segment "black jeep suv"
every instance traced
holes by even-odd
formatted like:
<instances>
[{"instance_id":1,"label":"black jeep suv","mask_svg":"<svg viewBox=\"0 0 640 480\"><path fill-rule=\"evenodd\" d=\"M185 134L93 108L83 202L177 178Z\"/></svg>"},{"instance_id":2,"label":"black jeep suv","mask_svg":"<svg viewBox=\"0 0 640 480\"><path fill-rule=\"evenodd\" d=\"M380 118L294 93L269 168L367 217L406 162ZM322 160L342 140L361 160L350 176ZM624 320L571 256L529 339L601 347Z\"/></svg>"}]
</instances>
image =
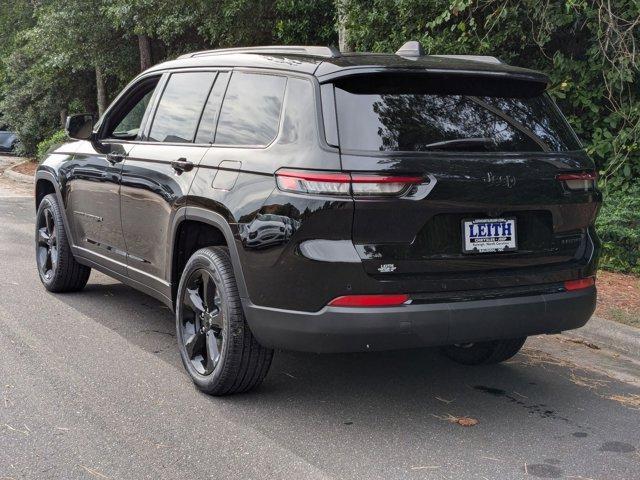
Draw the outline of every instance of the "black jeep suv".
<instances>
[{"instance_id":1,"label":"black jeep suv","mask_svg":"<svg viewBox=\"0 0 640 480\"><path fill-rule=\"evenodd\" d=\"M491 57L424 55L418 43L408 42L395 54L342 54L328 47L260 47L197 52L153 67L133 80L95 124L90 115L73 115L67 121L68 135L76 140L51 153L37 171L36 197L37 213L36 240L37 264L42 282L52 293L82 290L93 267L162 301L175 310L178 345L185 368L199 389L217 396L252 389L265 378L275 348L320 352L342 352L438 346L452 359L467 364L498 363L516 354L528 335L559 332L583 326L592 314L596 299L595 277L599 243L593 227L601 200L593 164L553 101L544 93L549 79L539 72L509 66Z\"/></svg>"}]
</instances>

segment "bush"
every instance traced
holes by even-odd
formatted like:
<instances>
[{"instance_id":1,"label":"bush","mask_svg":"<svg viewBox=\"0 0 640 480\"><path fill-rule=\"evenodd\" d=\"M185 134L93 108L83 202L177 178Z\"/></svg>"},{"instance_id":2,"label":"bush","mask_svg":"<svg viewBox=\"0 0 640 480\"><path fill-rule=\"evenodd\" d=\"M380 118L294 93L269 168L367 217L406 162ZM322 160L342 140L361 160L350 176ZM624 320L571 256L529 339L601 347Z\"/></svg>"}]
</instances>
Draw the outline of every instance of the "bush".
<instances>
[{"instance_id":1,"label":"bush","mask_svg":"<svg viewBox=\"0 0 640 480\"><path fill-rule=\"evenodd\" d=\"M609 270L640 274L640 184L635 184L624 190L606 191L603 206L596 224L597 230L603 245L603 249L600 266Z\"/></svg>"},{"instance_id":2,"label":"bush","mask_svg":"<svg viewBox=\"0 0 640 480\"><path fill-rule=\"evenodd\" d=\"M64 130L59 130L52 135L48 138L38 143L37 148L37 161L42 162L48 153L52 150L56 148L69 140Z\"/></svg>"}]
</instances>

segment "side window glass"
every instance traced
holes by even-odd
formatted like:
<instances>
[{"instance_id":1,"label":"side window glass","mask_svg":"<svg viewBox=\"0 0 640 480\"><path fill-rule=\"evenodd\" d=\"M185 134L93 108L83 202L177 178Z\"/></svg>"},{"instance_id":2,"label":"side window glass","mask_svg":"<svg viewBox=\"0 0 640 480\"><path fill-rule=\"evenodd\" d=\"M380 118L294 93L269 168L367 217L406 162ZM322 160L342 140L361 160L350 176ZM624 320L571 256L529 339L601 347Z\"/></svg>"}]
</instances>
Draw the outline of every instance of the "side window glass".
<instances>
[{"instance_id":1,"label":"side window glass","mask_svg":"<svg viewBox=\"0 0 640 480\"><path fill-rule=\"evenodd\" d=\"M140 132L140 128L148 113L149 106L161 76L158 75L145 78L125 92L121 99L111 108L107 117L101 120L102 138L114 138L122 140L135 140Z\"/></svg>"},{"instance_id":2,"label":"side window glass","mask_svg":"<svg viewBox=\"0 0 640 480\"><path fill-rule=\"evenodd\" d=\"M230 72L220 72L217 77L206 104L200 123L195 143L213 143L214 139L216 126L224 93Z\"/></svg>"},{"instance_id":3,"label":"side window glass","mask_svg":"<svg viewBox=\"0 0 640 480\"><path fill-rule=\"evenodd\" d=\"M286 82L286 77L280 76L238 72L234 72L229 83L221 111L214 143L224 145L249 145L262 146L267 145L275 139L278 130Z\"/></svg>"},{"instance_id":4,"label":"side window glass","mask_svg":"<svg viewBox=\"0 0 640 480\"><path fill-rule=\"evenodd\" d=\"M111 135L116 138L120 138L129 139L137 137L145 112L148 106L154 90L152 89L142 97L115 127Z\"/></svg>"},{"instance_id":5,"label":"side window glass","mask_svg":"<svg viewBox=\"0 0 640 480\"><path fill-rule=\"evenodd\" d=\"M175 73L171 75L159 102L149 136L149 141L188 143L193 141L205 101L215 77L215 72L190 72L188 73Z\"/></svg>"}]
</instances>

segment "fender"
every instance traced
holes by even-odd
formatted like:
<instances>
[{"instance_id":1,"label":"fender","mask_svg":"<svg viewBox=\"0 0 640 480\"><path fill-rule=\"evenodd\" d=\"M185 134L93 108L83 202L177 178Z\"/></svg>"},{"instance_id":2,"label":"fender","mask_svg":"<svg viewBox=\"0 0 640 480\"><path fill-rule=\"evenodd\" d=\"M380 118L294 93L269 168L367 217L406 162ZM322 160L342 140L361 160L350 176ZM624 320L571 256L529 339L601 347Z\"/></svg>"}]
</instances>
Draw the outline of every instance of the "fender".
<instances>
[{"instance_id":1,"label":"fender","mask_svg":"<svg viewBox=\"0 0 640 480\"><path fill-rule=\"evenodd\" d=\"M38 180L46 180L53 184L56 196L59 204L63 219L63 228L65 229L65 233L73 252L75 253L75 239L71 233L70 226L67 216L65 205L63 199L60 185L57 176L48 170L44 170L41 165L36 172L34 191L37 184ZM40 205L35 204L36 212L39 206ZM35 200L37 203L37 198Z\"/></svg>"},{"instance_id":2,"label":"fender","mask_svg":"<svg viewBox=\"0 0 640 480\"><path fill-rule=\"evenodd\" d=\"M191 206L181 207L176 213L172 226L172 230L170 246L171 255L167 255L167 269L170 273L169 278L173 278L173 251L176 239L177 229L182 222L188 220L198 221L210 225L219 229L222 233L227 243L234 273L240 297L247 300L249 297L235 238L228 221L220 214L203 208Z\"/></svg>"}]
</instances>

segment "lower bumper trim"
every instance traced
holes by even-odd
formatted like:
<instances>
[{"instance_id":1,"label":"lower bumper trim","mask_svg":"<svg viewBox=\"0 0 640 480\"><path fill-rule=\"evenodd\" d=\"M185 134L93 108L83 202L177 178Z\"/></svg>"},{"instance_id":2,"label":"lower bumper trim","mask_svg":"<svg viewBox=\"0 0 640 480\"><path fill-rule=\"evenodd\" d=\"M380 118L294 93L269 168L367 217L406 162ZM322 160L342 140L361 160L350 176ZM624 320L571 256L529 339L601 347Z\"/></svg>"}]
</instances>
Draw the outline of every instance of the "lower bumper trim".
<instances>
[{"instance_id":1,"label":"lower bumper trim","mask_svg":"<svg viewBox=\"0 0 640 480\"><path fill-rule=\"evenodd\" d=\"M549 334L582 327L595 311L596 287L591 287L577 291L459 302L409 305L394 307L356 308L332 307L328 306L317 312L303 312L256 306L248 300L243 300L244 310L249 326L259 342L266 346L274 348L322 353L383 350L434 346L512 338L541 334Z\"/></svg>"}]
</instances>

